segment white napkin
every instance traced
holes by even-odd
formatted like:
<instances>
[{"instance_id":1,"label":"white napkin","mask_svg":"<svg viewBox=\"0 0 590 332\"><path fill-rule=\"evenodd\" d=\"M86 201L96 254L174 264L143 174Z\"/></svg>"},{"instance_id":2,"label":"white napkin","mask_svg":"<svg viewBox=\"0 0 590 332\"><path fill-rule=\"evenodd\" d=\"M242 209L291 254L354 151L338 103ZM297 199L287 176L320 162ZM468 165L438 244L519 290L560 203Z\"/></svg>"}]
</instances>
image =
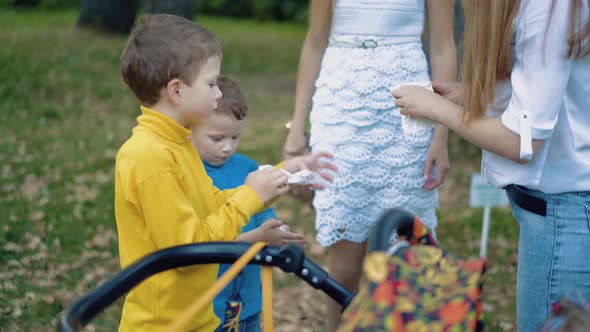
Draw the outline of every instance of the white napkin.
<instances>
[{"instance_id":1,"label":"white napkin","mask_svg":"<svg viewBox=\"0 0 590 332\"><path fill-rule=\"evenodd\" d=\"M436 126L438 124L432 120L421 118L413 118L409 116L401 114L401 119L402 129L404 133L416 133L421 131L428 130ZM414 82L409 82L397 85L392 88L392 91L397 89L402 86L407 85L414 85L423 87L431 91L433 91L432 85L430 81L418 81Z\"/></svg>"},{"instance_id":2,"label":"white napkin","mask_svg":"<svg viewBox=\"0 0 590 332\"><path fill-rule=\"evenodd\" d=\"M307 170L303 170L293 173L291 173L283 169L281 169L288 177L287 184L308 185L315 183L322 183L323 179L320 175L314 172ZM271 165L260 165L259 170L269 167L275 167Z\"/></svg>"}]
</instances>

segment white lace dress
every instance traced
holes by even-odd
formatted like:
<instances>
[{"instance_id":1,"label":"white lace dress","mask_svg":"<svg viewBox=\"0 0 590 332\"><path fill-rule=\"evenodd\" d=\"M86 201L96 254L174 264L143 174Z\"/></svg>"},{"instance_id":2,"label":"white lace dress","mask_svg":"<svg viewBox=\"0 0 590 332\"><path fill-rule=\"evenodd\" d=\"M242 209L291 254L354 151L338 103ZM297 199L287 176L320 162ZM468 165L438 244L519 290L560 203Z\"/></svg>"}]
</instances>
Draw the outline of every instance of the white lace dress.
<instances>
[{"instance_id":1,"label":"white lace dress","mask_svg":"<svg viewBox=\"0 0 590 332\"><path fill-rule=\"evenodd\" d=\"M336 163L339 168L334 183L324 190L316 192L313 203L316 213L317 241L325 247L342 240L361 242L366 240L369 228L385 210L395 207L403 208L418 215L429 228L434 230L437 222L435 211L438 200L436 191L426 191L422 189L424 182L423 172L426 153L431 143L433 131L429 130L413 134L403 134L401 127L400 113L391 94L391 87L404 82L429 80L427 63L420 41L396 42L410 35L421 36L424 19L424 1L411 0L397 1L382 0L378 1L336 0L331 37L332 42L326 49L316 86L310 118L311 128L310 145L314 151L331 151L336 157ZM372 49L333 42L345 39L349 41L351 37L363 40L375 39L380 44Z\"/></svg>"}]
</instances>

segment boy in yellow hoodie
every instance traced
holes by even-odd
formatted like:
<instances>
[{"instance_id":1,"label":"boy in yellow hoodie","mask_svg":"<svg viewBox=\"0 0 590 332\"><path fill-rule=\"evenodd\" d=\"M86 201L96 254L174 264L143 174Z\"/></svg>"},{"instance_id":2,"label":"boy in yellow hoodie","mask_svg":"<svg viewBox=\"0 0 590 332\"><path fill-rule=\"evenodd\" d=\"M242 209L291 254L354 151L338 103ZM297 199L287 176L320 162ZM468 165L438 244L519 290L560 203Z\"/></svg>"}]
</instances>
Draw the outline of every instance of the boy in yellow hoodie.
<instances>
[{"instance_id":1,"label":"boy in yellow hoodie","mask_svg":"<svg viewBox=\"0 0 590 332\"><path fill-rule=\"evenodd\" d=\"M196 23L177 16L160 14L144 16L129 37L121 57L121 70L123 78L141 103L141 114L131 136L119 150L116 161L115 206L121 266L125 267L149 253L172 246L198 242L234 240L251 217L276 197L288 191L287 177L280 169L272 167L250 173L244 184L235 189L221 191L214 187L191 141L191 127L197 124L216 108L221 94L216 84L220 69L222 51L220 43L207 29ZM217 265L202 265L189 269L164 271L146 280L128 294L125 300L119 331L164 331L197 298L217 280ZM316 153L305 157L288 160L281 166L290 173L305 169L317 170L329 182L332 177L321 169L336 169L326 158L331 158L330 153ZM212 331L220 324L210 304L206 310L194 318L185 328L189 331Z\"/></svg>"}]
</instances>

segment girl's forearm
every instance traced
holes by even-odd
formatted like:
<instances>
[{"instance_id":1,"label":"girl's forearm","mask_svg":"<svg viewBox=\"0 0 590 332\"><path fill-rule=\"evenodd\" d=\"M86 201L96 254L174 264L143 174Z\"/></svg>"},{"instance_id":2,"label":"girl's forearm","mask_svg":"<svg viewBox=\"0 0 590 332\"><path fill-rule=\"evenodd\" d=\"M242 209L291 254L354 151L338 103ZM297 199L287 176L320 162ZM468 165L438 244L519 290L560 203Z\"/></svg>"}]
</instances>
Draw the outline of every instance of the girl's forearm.
<instances>
[{"instance_id":1,"label":"girl's forearm","mask_svg":"<svg viewBox=\"0 0 590 332\"><path fill-rule=\"evenodd\" d=\"M481 148L499 155L518 163L525 163L528 161L520 159L520 136L511 131L502 124L500 118L484 118L474 119L469 122L463 123L463 108L449 101L445 100L437 105L438 110L434 114L434 120L454 131L471 143ZM535 154L542 146L543 141L534 140L533 143L533 150Z\"/></svg>"}]
</instances>

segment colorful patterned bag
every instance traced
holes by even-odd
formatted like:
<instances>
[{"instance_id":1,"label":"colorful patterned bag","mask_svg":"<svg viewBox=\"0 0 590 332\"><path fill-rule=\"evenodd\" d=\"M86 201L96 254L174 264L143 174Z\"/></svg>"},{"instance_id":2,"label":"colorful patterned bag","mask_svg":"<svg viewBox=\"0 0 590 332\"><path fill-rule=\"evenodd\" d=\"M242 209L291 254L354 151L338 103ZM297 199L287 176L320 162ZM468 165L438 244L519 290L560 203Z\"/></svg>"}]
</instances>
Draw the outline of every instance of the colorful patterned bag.
<instances>
[{"instance_id":1,"label":"colorful patterned bag","mask_svg":"<svg viewBox=\"0 0 590 332\"><path fill-rule=\"evenodd\" d=\"M485 265L484 259L466 261L457 259L435 246L431 237L423 234L427 228L416 218L410 235L403 238L413 245L400 249L391 257L383 251L374 251L369 253L364 262L364 277L359 291L343 314L343 322L338 332L383 331L478 331L482 329L481 319L482 307L480 296L482 287L481 280Z\"/></svg>"}]
</instances>

